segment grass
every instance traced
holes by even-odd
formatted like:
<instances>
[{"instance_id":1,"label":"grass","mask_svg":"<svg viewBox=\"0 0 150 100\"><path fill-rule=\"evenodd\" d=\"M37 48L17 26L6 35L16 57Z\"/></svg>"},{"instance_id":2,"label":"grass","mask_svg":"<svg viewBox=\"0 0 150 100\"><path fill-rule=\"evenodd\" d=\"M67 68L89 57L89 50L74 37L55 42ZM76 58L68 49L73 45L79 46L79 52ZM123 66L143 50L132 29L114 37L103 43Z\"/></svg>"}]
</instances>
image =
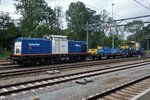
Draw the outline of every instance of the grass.
<instances>
[{"instance_id":1,"label":"grass","mask_svg":"<svg viewBox=\"0 0 150 100\"><path fill-rule=\"evenodd\" d=\"M11 53L10 51L0 51L0 58L9 58Z\"/></svg>"},{"instance_id":2,"label":"grass","mask_svg":"<svg viewBox=\"0 0 150 100\"><path fill-rule=\"evenodd\" d=\"M146 50L145 52L149 54L150 54L150 50Z\"/></svg>"}]
</instances>

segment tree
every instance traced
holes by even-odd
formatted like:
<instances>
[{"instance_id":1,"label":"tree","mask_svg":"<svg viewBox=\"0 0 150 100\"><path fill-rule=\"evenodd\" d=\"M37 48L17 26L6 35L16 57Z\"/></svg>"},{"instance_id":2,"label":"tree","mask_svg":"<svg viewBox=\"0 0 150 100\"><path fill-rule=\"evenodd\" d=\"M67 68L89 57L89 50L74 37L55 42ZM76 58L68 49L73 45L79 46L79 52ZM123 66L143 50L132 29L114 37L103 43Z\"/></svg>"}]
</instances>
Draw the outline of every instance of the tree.
<instances>
[{"instance_id":1,"label":"tree","mask_svg":"<svg viewBox=\"0 0 150 100\"><path fill-rule=\"evenodd\" d=\"M46 34L50 34L50 33L54 34L57 32L55 32L57 29L57 20L56 16L55 11L50 8L44 0L13 0L16 1L15 4L14 4L17 10L22 16L22 18L20 20L20 29L24 36L26 36L37 37L42 36ZM40 31L44 29L46 29L43 33L43 31ZM43 29L41 29L42 27ZM55 33L53 33L54 31Z\"/></svg>"},{"instance_id":2,"label":"tree","mask_svg":"<svg viewBox=\"0 0 150 100\"><path fill-rule=\"evenodd\" d=\"M90 24L97 23L101 23L101 16L100 14L96 14L96 11L86 7L84 3L77 1L79 2L74 2L69 5L69 8L66 12L66 19L68 23L68 25L67 23L68 29L67 34L69 38L77 40L84 40L85 42L86 38L86 29L85 31L87 23ZM102 32L100 28L97 28L93 30L89 30L89 47L95 48L96 47L98 46L96 45L103 45L101 44L102 42Z\"/></svg>"},{"instance_id":3,"label":"tree","mask_svg":"<svg viewBox=\"0 0 150 100\"><path fill-rule=\"evenodd\" d=\"M150 24L148 24L148 25L143 27L140 32L140 35L138 37L142 47L149 49L147 47L147 42L150 42L147 40L150 39L150 32L149 34L150 30ZM149 43L149 44L150 44L150 43Z\"/></svg>"},{"instance_id":4,"label":"tree","mask_svg":"<svg viewBox=\"0 0 150 100\"><path fill-rule=\"evenodd\" d=\"M61 23L63 23L62 18L66 17L64 15L63 17L62 7L60 6L56 6L54 10L56 15L56 25L57 29L62 29L63 28L63 24Z\"/></svg>"},{"instance_id":5,"label":"tree","mask_svg":"<svg viewBox=\"0 0 150 100\"><path fill-rule=\"evenodd\" d=\"M111 25L111 21L112 21L111 17L110 17L108 12L106 10L102 10L100 14L100 21L102 21L101 28L102 35L101 40L102 46L107 45L109 45L109 43L107 43L107 40L110 38L106 38L108 37L106 36L108 31L110 28L109 26ZM110 41L111 40L109 40L109 41Z\"/></svg>"},{"instance_id":6,"label":"tree","mask_svg":"<svg viewBox=\"0 0 150 100\"><path fill-rule=\"evenodd\" d=\"M21 35L19 34L18 29L15 25L13 21L8 14L1 13L0 16L0 48L3 49L9 49L10 51L11 47L11 42L14 41L15 38Z\"/></svg>"},{"instance_id":7,"label":"tree","mask_svg":"<svg viewBox=\"0 0 150 100\"><path fill-rule=\"evenodd\" d=\"M131 22L130 22L125 25L124 30L128 32L134 33L135 35L132 36L133 38L131 39L138 42L140 42L138 37L140 36L140 31L144 25L145 24L141 21L139 20L135 20ZM134 37L133 36L136 36ZM130 37L130 38L131 38L131 37Z\"/></svg>"},{"instance_id":8,"label":"tree","mask_svg":"<svg viewBox=\"0 0 150 100\"><path fill-rule=\"evenodd\" d=\"M91 20L92 23L93 19L92 20L93 16L92 15L96 13L95 11L88 8L87 9L85 5L84 4L84 3L77 1L79 2L74 3L76 2L74 2L69 5L69 8L66 12L66 18L68 23L67 25L69 29L70 31L71 29L71 34L73 34L69 36L71 36L70 38L81 40L86 40L86 37L85 26L88 22L89 24Z\"/></svg>"}]
</instances>

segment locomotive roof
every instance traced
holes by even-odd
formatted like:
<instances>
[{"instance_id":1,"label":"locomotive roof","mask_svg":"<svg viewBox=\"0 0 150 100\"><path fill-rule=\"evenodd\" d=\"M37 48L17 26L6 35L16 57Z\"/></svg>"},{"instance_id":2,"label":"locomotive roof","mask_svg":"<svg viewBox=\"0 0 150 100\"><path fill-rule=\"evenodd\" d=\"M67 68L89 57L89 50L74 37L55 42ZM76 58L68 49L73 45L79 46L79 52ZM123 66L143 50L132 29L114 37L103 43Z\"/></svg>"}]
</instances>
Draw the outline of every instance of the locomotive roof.
<instances>
[{"instance_id":1,"label":"locomotive roof","mask_svg":"<svg viewBox=\"0 0 150 100\"><path fill-rule=\"evenodd\" d=\"M56 38L54 37L63 38L67 38L67 36L57 35L51 35L49 36Z\"/></svg>"},{"instance_id":2,"label":"locomotive roof","mask_svg":"<svg viewBox=\"0 0 150 100\"><path fill-rule=\"evenodd\" d=\"M28 40L47 40L49 39L41 38L25 38L21 37L17 39L17 41Z\"/></svg>"},{"instance_id":3,"label":"locomotive roof","mask_svg":"<svg viewBox=\"0 0 150 100\"><path fill-rule=\"evenodd\" d=\"M67 41L76 42L85 42L86 44L86 41L81 41L73 40L69 40Z\"/></svg>"}]
</instances>

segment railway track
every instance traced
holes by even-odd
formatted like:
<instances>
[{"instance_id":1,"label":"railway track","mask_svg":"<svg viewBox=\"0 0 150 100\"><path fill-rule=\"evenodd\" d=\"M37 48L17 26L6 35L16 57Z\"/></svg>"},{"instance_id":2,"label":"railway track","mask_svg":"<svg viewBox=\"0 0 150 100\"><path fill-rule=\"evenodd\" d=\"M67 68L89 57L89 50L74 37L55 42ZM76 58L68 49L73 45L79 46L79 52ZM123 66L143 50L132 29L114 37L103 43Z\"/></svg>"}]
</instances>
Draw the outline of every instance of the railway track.
<instances>
[{"instance_id":1,"label":"railway track","mask_svg":"<svg viewBox=\"0 0 150 100\"><path fill-rule=\"evenodd\" d=\"M18 93L19 92L28 91L32 89L41 88L39 87L44 87L56 84L58 84L66 82L80 79L85 79L83 80L89 81L90 76L91 77L100 75L112 72L119 71L131 68L133 68L141 66L150 64L150 63L146 62L148 63L144 63L131 65L114 68L102 70L96 70L81 72L69 74L56 76L54 77L40 79L29 81L23 82L12 84L1 86L0 87L0 98L5 98L5 96L12 94Z\"/></svg>"},{"instance_id":2,"label":"railway track","mask_svg":"<svg viewBox=\"0 0 150 100\"><path fill-rule=\"evenodd\" d=\"M15 69L22 69L24 67L19 65L18 65L14 64L16 65L9 65L2 67L0 67L0 71L5 70L9 70L12 69L10 70Z\"/></svg>"},{"instance_id":3,"label":"railway track","mask_svg":"<svg viewBox=\"0 0 150 100\"><path fill-rule=\"evenodd\" d=\"M115 58L115 59L102 59L102 60L95 60L93 61L93 60L87 60L87 61L84 61L84 64L85 62L89 63L89 62L100 62L101 63L102 62L103 63L104 62L105 63L105 61L107 62L107 61L109 62L110 61L111 64L111 60L113 63L114 61L128 61L128 60L139 60L140 59L142 60L142 59L147 59L150 58L149 56L145 56L140 58L138 57L132 57L132 58L122 58L120 59L120 58ZM26 66L23 66L23 65L14 64L10 62L7 60L7 62L0 61L0 69L3 69L3 70L6 69L7 70L9 68L9 66L13 66L13 65L18 67L21 66L21 67L26 67ZM42 65L30 66L29 65L27 67L37 67L40 66L40 69ZM56 63L52 65L58 65L63 63ZM83 63L83 62L78 62L78 63ZM45 66L44 64L43 66ZM68 63L65 63L68 64ZM72 64L72 63L69 63ZM8 66L8 67L7 67ZM10 67L11 68L11 67ZM15 69L15 68L14 69Z\"/></svg>"},{"instance_id":4,"label":"railway track","mask_svg":"<svg viewBox=\"0 0 150 100\"><path fill-rule=\"evenodd\" d=\"M23 75L25 75L37 73L44 73L42 72L46 73L44 72L49 71L57 70L61 71L66 69L77 68L85 67L86 65L86 67L90 66L94 66L99 65L103 63L118 62L118 60L106 60L108 61L99 62L101 61L86 62L79 63L67 64L59 65L47 66L43 67L31 68L23 69L13 70L15 71L11 70L5 71L4 72L0 72L0 78L5 78L6 80L6 77L13 77ZM120 65L122 66L118 65L120 66L108 67L101 68L98 70L102 70L114 68L121 67L126 65ZM150 63L150 61L144 61L142 62L133 63L131 64L127 64L126 66L129 65L144 63Z\"/></svg>"},{"instance_id":5,"label":"railway track","mask_svg":"<svg viewBox=\"0 0 150 100\"><path fill-rule=\"evenodd\" d=\"M94 95L92 95L87 98L83 98L82 100L128 100L132 98L140 93L141 93L145 90L149 89L150 87L150 73L149 75L142 77L136 79L126 83L122 84L121 85L108 90L104 91L101 93L97 93Z\"/></svg>"},{"instance_id":6,"label":"railway track","mask_svg":"<svg viewBox=\"0 0 150 100\"><path fill-rule=\"evenodd\" d=\"M8 59L6 59L0 58L0 62L8 62Z\"/></svg>"},{"instance_id":7,"label":"railway track","mask_svg":"<svg viewBox=\"0 0 150 100\"><path fill-rule=\"evenodd\" d=\"M47 67L48 68L56 66L56 67L61 66L68 66L72 65L73 66L75 64L79 65L77 64L82 63L88 63L86 64L95 63L103 64L110 63L121 62L125 61L138 60L147 59L150 57L148 56L147 56L145 57L137 58L139 57L126 58L118 59L120 58L112 59L104 59L100 61L98 60L96 61L90 60L83 62L73 63L69 63L68 65L68 63L60 65L61 64L57 64L49 65L50 66L45 65L41 66L43 65L31 66L25 66L21 65L13 64L9 62L1 62L0 65L0 71L7 70L18 69L16 70L21 69L29 69L30 70L31 68L31 71L33 66L35 69L42 69L40 68L45 69Z\"/></svg>"}]
</instances>

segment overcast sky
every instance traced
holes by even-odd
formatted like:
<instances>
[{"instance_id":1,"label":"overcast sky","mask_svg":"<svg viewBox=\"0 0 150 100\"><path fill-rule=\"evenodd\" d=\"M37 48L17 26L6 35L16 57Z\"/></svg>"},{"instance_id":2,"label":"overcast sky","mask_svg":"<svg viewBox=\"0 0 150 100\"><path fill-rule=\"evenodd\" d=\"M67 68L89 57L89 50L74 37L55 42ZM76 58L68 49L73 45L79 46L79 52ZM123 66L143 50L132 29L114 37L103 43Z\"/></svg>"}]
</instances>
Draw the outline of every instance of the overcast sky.
<instances>
[{"instance_id":1,"label":"overcast sky","mask_svg":"<svg viewBox=\"0 0 150 100\"><path fill-rule=\"evenodd\" d=\"M145 15L150 14L150 10L147 9L143 7L137 3L133 0L79 0L80 1L82 2L88 7L97 11L97 13L101 13L99 12L103 9L106 9L110 14L111 17L112 7L112 3L116 4L113 6L114 12L114 18L117 19L129 17ZM45 0L48 4L50 6L53 8L55 6L61 6L63 7L63 11L65 12L71 2L75 2L78 1L78 0ZM12 0L0 0L1 1L0 10L1 11L10 12L14 13L15 9L13 3L15 2ZM150 0L136 0L141 3L147 7L150 8ZM18 18L20 16L18 15L12 14L10 15L14 18Z\"/></svg>"},{"instance_id":2,"label":"overcast sky","mask_svg":"<svg viewBox=\"0 0 150 100\"><path fill-rule=\"evenodd\" d=\"M48 4L50 6L53 8L56 6L62 6L63 8L63 12L65 12L68 8L68 7L71 2L75 2L79 1L83 2L86 6L87 7L97 11L97 15L98 14L104 9L107 10L110 14L111 17L112 15L112 4L114 4L113 8L114 14L114 19L119 19L131 17L147 15L150 14L150 10L147 10L150 9L150 0L135 0L137 1L144 5L145 7L144 7L137 3L133 0L45 0ZM14 19L19 19L20 15L14 14L13 14L16 10L13 4L15 2L12 0L0 0L1 2L0 7L0 11L9 12L10 12L10 16ZM145 21L150 21L150 18L146 18ZM125 34L125 38L130 34L128 33L129 34ZM65 24L67 23L64 23L64 27L66 26ZM144 8L147 7L149 9Z\"/></svg>"}]
</instances>

